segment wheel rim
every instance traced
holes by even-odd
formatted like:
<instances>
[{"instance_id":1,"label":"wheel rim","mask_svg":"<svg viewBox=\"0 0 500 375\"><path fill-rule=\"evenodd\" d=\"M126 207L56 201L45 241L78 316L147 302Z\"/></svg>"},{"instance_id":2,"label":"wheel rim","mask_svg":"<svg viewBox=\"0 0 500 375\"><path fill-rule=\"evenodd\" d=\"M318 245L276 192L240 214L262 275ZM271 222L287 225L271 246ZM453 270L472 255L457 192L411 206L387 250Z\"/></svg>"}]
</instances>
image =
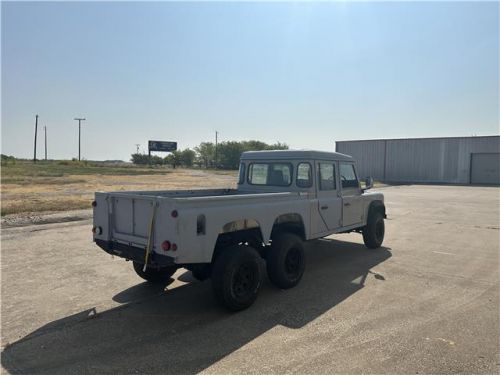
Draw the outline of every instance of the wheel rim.
<instances>
[{"instance_id":1,"label":"wheel rim","mask_svg":"<svg viewBox=\"0 0 500 375\"><path fill-rule=\"evenodd\" d=\"M239 299L243 299L253 294L255 290L256 279L256 271L254 265L251 263L244 263L239 267L237 271L234 275L233 282L233 290L235 297Z\"/></svg>"},{"instance_id":2,"label":"wheel rim","mask_svg":"<svg viewBox=\"0 0 500 375\"><path fill-rule=\"evenodd\" d=\"M381 219L377 221L375 228L375 235L377 239L377 241L381 241L383 239L384 233L384 223L382 219Z\"/></svg>"},{"instance_id":3,"label":"wheel rim","mask_svg":"<svg viewBox=\"0 0 500 375\"><path fill-rule=\"evenodd\" d=\"M301 268L302 260L302 252L296 248L292 248L287 254L285 260L285 271L288 276L293 279L299 276Z\"/></svg>"}]
</instances>

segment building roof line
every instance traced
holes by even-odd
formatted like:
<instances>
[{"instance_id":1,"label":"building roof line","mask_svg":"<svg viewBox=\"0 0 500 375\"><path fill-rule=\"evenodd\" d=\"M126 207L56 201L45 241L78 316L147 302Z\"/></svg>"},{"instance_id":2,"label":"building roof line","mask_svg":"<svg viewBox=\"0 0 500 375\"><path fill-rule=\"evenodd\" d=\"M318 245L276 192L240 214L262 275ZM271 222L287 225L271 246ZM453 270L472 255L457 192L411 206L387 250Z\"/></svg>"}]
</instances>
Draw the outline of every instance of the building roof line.
<instances>
[{"instance_id":1,"label":"building roof line","mask_svg":"<svg viewBox=\"0 0 500 375\"><path fill-rule=\"evenodd\" d=\"M377 141L387 141L410 140L420 140L443 139L463 139L486 138L496 138L496 137L500 138L500 135L485 135L483 136L462 136L440 137L432 137L410 138L389 138L371 139L349 140L335 141L335 143L350 142L356 142Z\"/></svg>"}]
</instances>

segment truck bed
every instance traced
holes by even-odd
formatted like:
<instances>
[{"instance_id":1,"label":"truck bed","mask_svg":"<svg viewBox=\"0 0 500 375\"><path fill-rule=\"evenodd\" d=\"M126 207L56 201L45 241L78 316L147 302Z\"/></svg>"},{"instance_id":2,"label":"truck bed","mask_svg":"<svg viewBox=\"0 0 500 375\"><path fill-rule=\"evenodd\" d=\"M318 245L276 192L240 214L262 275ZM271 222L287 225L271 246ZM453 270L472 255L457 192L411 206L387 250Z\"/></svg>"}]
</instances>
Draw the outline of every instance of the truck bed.
<instances>
[{"instance_id":1,"label":"truck bed","mask_svg":"<svg viewBox=\"0 0 500 375\"><path fill-rule=\"evenodd\" d=\"M239 197L244 198L249 198L269 196L299 195L298 193L286 192L246 191L234 189L196 189L192 190L176 190L154 191L121 191L102 193L97 194L105 194L112 197L135 198L149 200L153 200L156 198L162 199L169 198L179 203L188 200L203 200L208 199L233 198Z\"/></svg>"},{"instance_id":2,"label":"truck bed","mask_svg":"<svg viewBox=\"0 0 500 375\"><path fill-rule=\"evenodd\" d=\"M248 219L259 221L268 220L267 215L262 215L262 208L266 207L274 218L280 212L286 213L300 201L300 208L304 209L309 204L306 193L290 192L253 192L234 189L205 189L201 190L132 191L100 192L95 194L94 223L99 230L94 239L117 242L144 249L148 241L151 221L154 215L153 236L153 251L161 251L161 242L165 239L172 239L180 247L188 243L193 252L186 253L178 251L176 255L185 257L186 262L192 259L187 255L196 254L195 247L203 248L205 241L215 243L218 234L224 231L224 226L228 223ZM206 235L197 235L197 224L199 215L203 215L206 223ZM273 225L266 223L267 228Z\"/></svg>"}]
</instances>

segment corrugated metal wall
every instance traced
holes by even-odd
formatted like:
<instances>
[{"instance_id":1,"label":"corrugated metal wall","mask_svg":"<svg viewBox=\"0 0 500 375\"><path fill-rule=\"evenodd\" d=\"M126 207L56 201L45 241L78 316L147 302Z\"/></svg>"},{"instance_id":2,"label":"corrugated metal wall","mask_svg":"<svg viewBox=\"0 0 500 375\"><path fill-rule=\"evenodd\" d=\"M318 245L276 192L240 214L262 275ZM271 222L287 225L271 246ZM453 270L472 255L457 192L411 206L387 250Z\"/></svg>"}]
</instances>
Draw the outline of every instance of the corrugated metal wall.
<instances>
[{"instance_id":1,"label":"corrugated metal wall","mask_svg":"<svg viewBox=\"0 0 500 375\"><path fill-rule=\"evenodd\" d=\"M483 137L437 138L347 141L336 142L336 151L353 156L358 161L358 172L361 178L371 176L377 180L399 182L434 182L457 183L470 183L471 153L500 152L500 136Z\"/></svg>"}]
</instances>

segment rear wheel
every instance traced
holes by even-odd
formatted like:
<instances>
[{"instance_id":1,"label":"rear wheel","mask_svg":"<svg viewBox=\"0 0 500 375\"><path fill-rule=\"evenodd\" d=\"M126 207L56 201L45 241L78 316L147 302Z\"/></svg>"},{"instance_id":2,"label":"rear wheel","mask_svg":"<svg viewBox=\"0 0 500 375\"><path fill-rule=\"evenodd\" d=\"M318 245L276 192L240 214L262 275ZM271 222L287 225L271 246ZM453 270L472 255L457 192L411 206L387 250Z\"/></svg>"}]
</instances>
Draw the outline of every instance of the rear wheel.
<instances>
[{"instance_id":1,"label":"rear wheel","mask_svg":"<svg viewBox=\"0 0 500 375\"><path fill-rule=\"evenodd\" d=\"M204 264L202 265L197 265L191 268L190 270L194 278L200 281L203 281L209 278L211 273L211 269L209 264Z\"/></svg>"},{"instance_id":2,"label":"rear wheel","mask_svg":"<svg viewBox=\"0 0 500 375\"><path fill-rule=\"evenodd\" d=\"M212 284L215 296L219 303L231 311L238 311L249 307L256 300L261 284L260 260L257 251L251 247L247 246L232 246L224 251L216 259L212 271Z\"/></svg>"},{"instance_id":3,"label":"rear wheel","mask_svg":"<svg viewBox=\"0 0 500 375\"><path fill-rule=\"evenodd\" d=\"M272 240L272 244L267 257L267 271L270 281L280 288L287 289L293 287L298 284L302 277L305 269L305 255L303 246L303 242L300 237L290 233L284 233L277 236Z\"/></svg>"},{"instance_id":4,"label":"rear wheel","mask_svg":"<svg viewBox=\"0 0 500 375\"><path fill-rule=\"evenodd\" d=\"M148 267L144 272L143 270L144 264L139 263L137 262L133 262L133 267L138 276L152 283L160 283L168 281L171 277L177 270L177 266L170 266L155 268Z\"/></svg>"},{"instance_id":5,"label":"rear wheel","mask_svg":"<svg viewBox=\"0 0 500 375\"><path fill-rule=\"evenodd\" d=\"M374 249L379 247L382 245L385 233L385 229L384 218L381 212L373 212L368 218L367 225L363 229L363 239L366 247Z\"/></svg>"}]
</instances>

